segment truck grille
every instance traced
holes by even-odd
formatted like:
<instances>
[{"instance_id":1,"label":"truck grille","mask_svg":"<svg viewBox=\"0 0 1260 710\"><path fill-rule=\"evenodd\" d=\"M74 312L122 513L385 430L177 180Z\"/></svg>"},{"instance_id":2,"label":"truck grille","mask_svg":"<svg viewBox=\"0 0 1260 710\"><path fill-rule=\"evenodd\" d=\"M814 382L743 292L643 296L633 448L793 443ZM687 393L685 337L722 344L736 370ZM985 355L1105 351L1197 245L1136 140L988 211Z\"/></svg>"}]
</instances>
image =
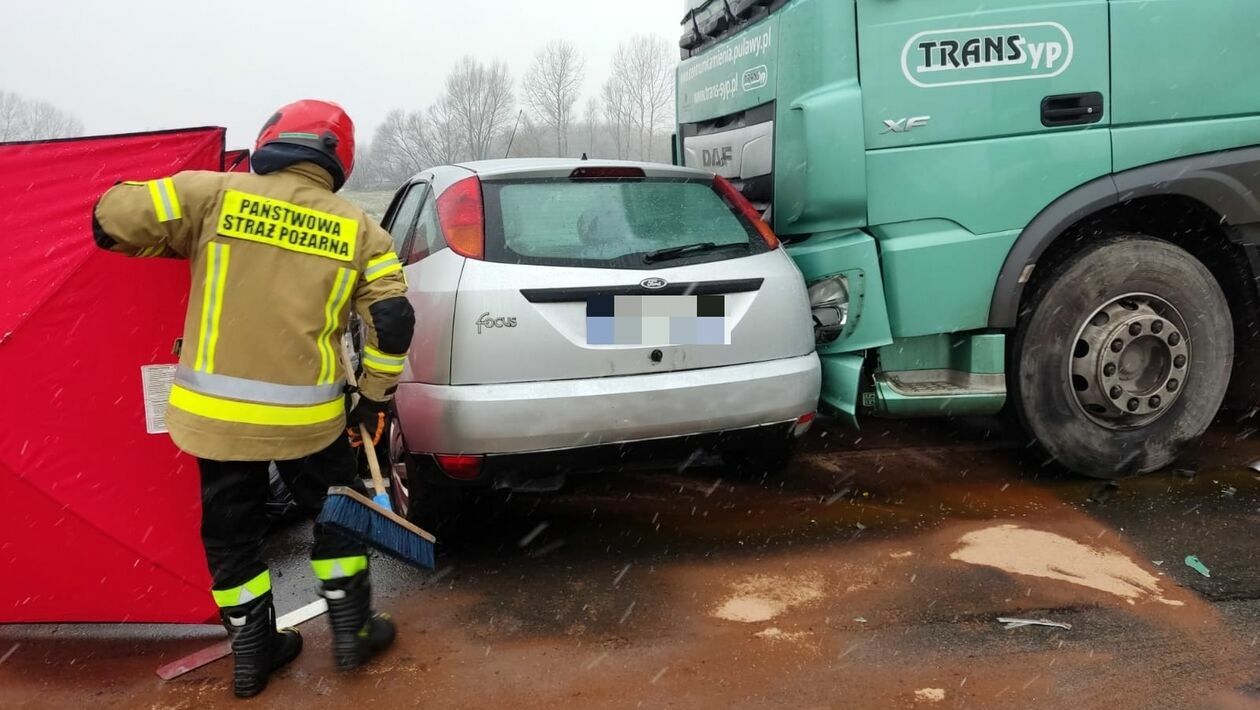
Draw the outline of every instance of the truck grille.
<instances>
[{"instance_id":1,"label":"truck grille","mask_svg":"<svg viewBox=\"0 0 1260 710\"><path fill-rule=\"evenodd\" d=\"M709 120L680 125L680 137L685 165L709 170L728 179L764 214L773 199L773 148L775 104L771 102L748 110Z\"/></svg>"},{"instance_id":2,"label":"truck grille","mask_svg":"<svg viewBox=\"0 0 1260 710\"><path fill-rule=\"evenodd\" d=\"M701 52L708 46L740 31L746 26L762 19L784 6L790 0L711 0L689 11L683 19L683 33L679 43L682 59L687 59Z\"/></svg>"}]
</instances>

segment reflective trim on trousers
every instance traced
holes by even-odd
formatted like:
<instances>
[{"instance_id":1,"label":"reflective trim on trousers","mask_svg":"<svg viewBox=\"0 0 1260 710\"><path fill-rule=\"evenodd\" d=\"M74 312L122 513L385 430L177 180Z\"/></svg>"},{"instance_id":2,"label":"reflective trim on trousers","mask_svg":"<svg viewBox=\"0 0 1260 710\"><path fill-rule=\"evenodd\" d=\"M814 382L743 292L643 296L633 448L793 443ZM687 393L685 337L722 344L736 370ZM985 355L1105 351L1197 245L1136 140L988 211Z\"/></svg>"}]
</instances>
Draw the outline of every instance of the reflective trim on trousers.
<instances>
[{"instance_id":1,"label":"reflective trim on trousers","mask_svg":"<svg viewBox=\"0 0 1260 710\"><path fill-rule=\"evenodd\" d=\"M368 569L368 558L363 555L336 559L316 560L311 561L312 568L317 578L322 581L327 581L352 577Z\"/></svg>"},{"instance_id":2,"label":"reflective trim on trousers","mask_svg":"<svg viewBox=\"0 0 1260 710\"><path fill-rule=\"evenodd\" d=\"M268 570L265 570L254 578L242 585L224 590L212 590L213 599L220 608L239 606L255 599L271 591L272 587Z\"/></svg>"}]
</instances>

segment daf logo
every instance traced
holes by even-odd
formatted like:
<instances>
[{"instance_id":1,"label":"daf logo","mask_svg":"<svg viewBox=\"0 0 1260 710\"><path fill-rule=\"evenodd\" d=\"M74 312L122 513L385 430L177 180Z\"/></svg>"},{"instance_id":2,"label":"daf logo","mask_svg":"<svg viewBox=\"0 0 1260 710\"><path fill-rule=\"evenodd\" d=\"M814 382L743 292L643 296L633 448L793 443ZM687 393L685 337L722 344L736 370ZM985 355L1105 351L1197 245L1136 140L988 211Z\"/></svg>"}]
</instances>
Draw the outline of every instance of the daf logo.
<instances>
[{"instance_id":1,"label":"daf logo","mask_svg":"<svg viewBox=\"0 0 1260 710\"><path fill-rule=\"evenodd\" d=\"M641 281L640 285L644 288L650 290L661 290L668 286L668 282L664 279L653 277Z\"/></svg>"},{"instance_id":2,"label":"daf logo","mask_svg":"<svg viewBox=\"0 0 1260 710\"><path fill-rule=\"evenodd\" d=\"M918 117L891 120L884 120L885 129L881 134L898 133L907 133L917 128L926 127L931 120L931 116L922 116Z\"/></svg>"},{"instance_id":3,"label":"daf logo","mask_svg":"<svg viewBox=\"0 0 1260 710\"><path fill-rule=\"evenodd\" d=\"M703 166L708 168L719 167L724 167L733 161L733 146L724 146L715 148L701 150Z\"/></svg>"}]
</instances>

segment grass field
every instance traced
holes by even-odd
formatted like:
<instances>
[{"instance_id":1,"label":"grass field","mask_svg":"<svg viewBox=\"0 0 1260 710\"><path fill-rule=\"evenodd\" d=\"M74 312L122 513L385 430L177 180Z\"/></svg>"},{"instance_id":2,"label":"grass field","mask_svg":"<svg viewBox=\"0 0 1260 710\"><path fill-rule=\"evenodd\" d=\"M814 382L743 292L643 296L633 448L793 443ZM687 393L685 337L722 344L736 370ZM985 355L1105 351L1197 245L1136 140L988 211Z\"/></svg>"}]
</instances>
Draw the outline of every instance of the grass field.
<instances>
[{"instance_id":1,"label":"grass field","mask_svg":"<svg viewBox=\"0 0 1260 710\"><path fill-rule=\"evenodd\" d=\"M394 190L375 190L373 191L346 191L341 194L342 196L360 207L377 221L381 220L394 195Z\"/></svg>"}]
</instances>

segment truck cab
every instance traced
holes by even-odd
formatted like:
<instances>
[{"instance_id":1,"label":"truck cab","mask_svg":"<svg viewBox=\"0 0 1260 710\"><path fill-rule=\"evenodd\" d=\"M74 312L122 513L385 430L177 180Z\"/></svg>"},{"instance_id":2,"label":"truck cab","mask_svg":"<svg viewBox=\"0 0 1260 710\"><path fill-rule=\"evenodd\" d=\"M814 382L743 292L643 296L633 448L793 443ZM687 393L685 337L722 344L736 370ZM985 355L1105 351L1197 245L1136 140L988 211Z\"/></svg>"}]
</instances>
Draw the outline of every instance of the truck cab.
<instances>
[{"instance_id":1,"label":"truck cab","mask_svg":"<svg viewBox=\"0 0 1260 710\"><path fill-rule=\"evenodd\" d=\"M1209 13L1195 0L934 0L689 0L683 20L677 83L679 161L724 175L762 210L811 284L819 351L824 363L823 404L845 419L1010 413L1048 459L1085 474L1116 477L1162 469L1207 428L1225 401L1251 408L1255 399L1253 368L1260 234L1260 63L1260 4L1240 0L1215 3Z\"/></svg>"}]
</instances>

